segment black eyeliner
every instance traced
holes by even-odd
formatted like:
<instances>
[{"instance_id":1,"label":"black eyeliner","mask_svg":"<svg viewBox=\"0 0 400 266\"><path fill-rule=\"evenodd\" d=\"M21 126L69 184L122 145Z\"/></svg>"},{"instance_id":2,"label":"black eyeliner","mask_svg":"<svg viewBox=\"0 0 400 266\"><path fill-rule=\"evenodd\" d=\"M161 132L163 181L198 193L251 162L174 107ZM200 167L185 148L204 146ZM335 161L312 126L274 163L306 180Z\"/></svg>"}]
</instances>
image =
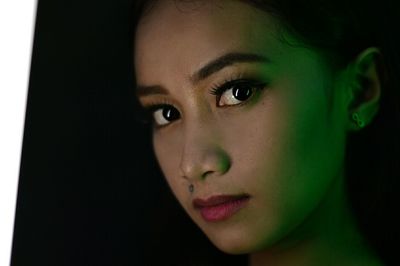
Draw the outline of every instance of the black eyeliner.
<instances>
[{"instance_id":1,"label":"black eyeliner","mask_svg":"<svg viewBox=\"0 0 400 266\"><path fill-rule=\"evenodd\" d=\"M245 84L255 88L256 89L260 89L266 86L268 84L265 82L263 82L252 79L233 79L235 80L230 80L226 81L221 85L217 85L213 86L210 90L210 94L219 96L223 94L223 92L231 88L236 85Z\"/></svg>"}]
</instances>

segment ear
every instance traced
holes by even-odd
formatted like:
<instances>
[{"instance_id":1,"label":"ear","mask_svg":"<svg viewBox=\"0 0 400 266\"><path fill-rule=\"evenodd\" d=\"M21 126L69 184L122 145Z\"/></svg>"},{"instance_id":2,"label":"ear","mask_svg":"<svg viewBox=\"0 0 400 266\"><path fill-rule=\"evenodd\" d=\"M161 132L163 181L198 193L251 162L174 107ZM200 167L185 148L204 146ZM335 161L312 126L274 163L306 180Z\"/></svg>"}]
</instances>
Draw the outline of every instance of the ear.
<instances>
[{"instance_id":1,"label":"ear","mask_svg":"<svg viewBox=\"0 0 400 266\"><path fill-rule=\"evenodd\" d=\"M349 114L348 125L348 130L358 130L371 123L379 108L379 103L381 92L381 82L379 73L382 73L382 64L380 64L381 56L380 50L374 47L370 47L361 52L353 62L349 70L348 82L349 95L348 110Z\"/></svg>"}]
</instances>

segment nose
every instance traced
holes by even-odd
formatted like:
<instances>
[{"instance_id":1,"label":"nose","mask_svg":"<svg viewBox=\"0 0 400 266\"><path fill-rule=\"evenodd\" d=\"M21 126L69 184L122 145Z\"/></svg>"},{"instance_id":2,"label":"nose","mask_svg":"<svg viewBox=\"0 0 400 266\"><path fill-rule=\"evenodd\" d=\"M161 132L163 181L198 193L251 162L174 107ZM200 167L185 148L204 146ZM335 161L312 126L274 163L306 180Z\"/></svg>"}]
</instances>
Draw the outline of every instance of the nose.
<instances>
[{"instance_id":1,"label":"nose","mask_svg":"<svg viewBox=\"0 0 400 266\"><path fill-rule=\"evenodd\" d=\"M193 181L194 180L203 180L209 176L220 176L227 172L231 166L231 161L226 151L218 145L215 135L205 128L198 128L189 132L185 135L180 167L183 177Z\"/></svg>"}]
</instances>

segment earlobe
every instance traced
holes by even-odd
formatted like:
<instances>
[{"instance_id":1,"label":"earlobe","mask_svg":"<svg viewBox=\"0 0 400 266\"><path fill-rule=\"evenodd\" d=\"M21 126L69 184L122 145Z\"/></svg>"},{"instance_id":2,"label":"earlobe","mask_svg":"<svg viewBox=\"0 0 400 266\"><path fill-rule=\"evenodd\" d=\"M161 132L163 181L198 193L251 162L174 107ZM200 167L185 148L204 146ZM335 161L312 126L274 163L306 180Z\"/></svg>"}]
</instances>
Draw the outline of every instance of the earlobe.
<instances>
[{"instance_id":1,"label":"earlobe","mask_svg":"<svg viewBox=\"0 0 400 266\"><path fill-rule=\"evenodd\" d=\"M348 107L349 119L349 130L358 130L371 123L379 108L379 103L381 92L381 78L379 74L381 71L382 64L378 61L381 60L381 54L378 48L374 47L370 47L361 52L354 61L349 75L349 84L351 84L349 87L350 99Z\"/></svg>"}]
</instances>

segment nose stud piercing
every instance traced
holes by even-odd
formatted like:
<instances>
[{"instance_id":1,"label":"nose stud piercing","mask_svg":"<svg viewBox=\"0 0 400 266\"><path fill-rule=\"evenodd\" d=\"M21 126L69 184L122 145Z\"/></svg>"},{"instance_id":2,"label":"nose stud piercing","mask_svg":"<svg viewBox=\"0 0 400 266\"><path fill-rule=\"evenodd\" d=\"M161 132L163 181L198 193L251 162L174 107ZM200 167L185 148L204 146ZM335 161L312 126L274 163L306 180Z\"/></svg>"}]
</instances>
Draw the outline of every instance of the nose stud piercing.
<instances>
[{"instance_id":1,"label":"nose stud piercing","mask_svg":"<svg viewBox=\"0 0 400 266\"><path fill-rule=\"evenodd\" d=\"M192 193L193 193L194 189L193 183L192 185L191 183L188 187L189 192Z\"/></svg>"},{"instance_id":2,"label":"nose stud piercing","mask_svg":"<svg viewBox=\"0 0 400 266\"><path fill-rule=\"evenodd\" d=\"M357 112L356 112L352 114L352 118L354 122L358 125L359 128L363 128L365 126L365 122L361 119Z\"/></svg>"}]
</instances>

